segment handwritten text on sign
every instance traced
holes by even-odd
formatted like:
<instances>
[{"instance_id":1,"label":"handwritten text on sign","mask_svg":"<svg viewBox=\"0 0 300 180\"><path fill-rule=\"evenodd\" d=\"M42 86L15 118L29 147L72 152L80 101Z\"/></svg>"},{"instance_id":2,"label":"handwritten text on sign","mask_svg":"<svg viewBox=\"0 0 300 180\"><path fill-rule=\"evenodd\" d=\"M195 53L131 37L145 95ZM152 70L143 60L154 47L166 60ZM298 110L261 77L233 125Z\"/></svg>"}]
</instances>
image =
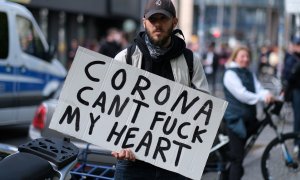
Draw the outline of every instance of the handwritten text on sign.
<instances>
[{"instance_id":1,"label":"handwritten text on sign","mask_svg":"<svg viewBox=\"0 0 300 180\"><path fill-rule=\"evenodd\" d=\"M116 61L99 54L80 47L68 75L55 112L51 122L50 128L111 150L119 150L123 148L131 148L137 158L163 168L176 172L193 179L200 179L205 164L213 141L227 105L225 101L150 73Z\"/></svg>"}]
</instances>

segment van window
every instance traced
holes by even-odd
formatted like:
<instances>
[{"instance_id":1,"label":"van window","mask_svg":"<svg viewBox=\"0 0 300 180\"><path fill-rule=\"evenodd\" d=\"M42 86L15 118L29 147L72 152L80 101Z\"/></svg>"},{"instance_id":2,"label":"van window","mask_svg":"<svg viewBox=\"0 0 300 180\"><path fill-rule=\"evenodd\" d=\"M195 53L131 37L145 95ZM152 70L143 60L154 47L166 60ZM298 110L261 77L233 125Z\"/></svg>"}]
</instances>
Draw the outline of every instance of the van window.
<instances>
[{"instance_id":1,"label":"van window","mask_svg":"<svg viewBox=\"0 0 300 180\"><path fill-rule=\"evenodd\" d=\"M19 36L21 47L24 52L42 59L45 55L45 49L40 38L33 25L32 22L24 17L20 16L17 16L17 28Z\"/></svg>"},{"instance_id":2,"label":"van window","mask_svg":"<svg viewBox=\"0 0 300 180\"><path fill-rule=\"evenodd\" d=\"M3 12L0 12L0 43L0 59L6 59L8 55L9 40L8 21L7 14Z\"/></svg>"}]
</instances>

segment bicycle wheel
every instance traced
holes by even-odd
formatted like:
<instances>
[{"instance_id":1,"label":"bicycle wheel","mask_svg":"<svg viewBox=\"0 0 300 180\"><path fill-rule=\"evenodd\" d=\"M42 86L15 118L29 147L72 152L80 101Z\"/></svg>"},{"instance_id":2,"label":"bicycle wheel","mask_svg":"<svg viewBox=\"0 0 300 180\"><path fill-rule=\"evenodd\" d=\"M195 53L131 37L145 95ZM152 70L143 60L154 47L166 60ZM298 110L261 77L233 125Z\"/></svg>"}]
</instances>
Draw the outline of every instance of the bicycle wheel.
<instances>
[{"instance_id":1,"label":"bicycle wheel","mask_svg":"<svg viewBox=\"0 0 300 180\"><path fill-rule=\"evenodd\" d=\"M294 147L294 143L296 139L300 139L300 134L294 133L286 133L288 134L283 134L282 137L283 142L280 142L278 138L273 139L267 146L265 150L264 151L261 161L261 168L264 179L279 180L285 179L294 180L299 180L300 178L300 166L298 156L298 151L297 153L293 152Z\"/></svg>"}]
</instances>

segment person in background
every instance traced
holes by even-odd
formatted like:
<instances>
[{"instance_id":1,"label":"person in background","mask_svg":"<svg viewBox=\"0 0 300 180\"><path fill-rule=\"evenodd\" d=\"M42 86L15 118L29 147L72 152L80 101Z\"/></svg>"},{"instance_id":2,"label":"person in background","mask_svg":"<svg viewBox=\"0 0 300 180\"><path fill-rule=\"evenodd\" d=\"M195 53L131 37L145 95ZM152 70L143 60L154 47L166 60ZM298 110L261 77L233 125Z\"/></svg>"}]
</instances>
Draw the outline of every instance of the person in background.
<instances>
[{"instance_id":1,"label":"person in background","mask_svg":"<svg viewBox=\"0 0 300 180\"><path fill-rule=\"evenodd\" d=\"M110 28L112 29L108 29L106 37L104 41L100 44L100 48L99 53L100 53L109 57L113 58L116 54L122 50L121 40L122 36L121 32L118 29L114 28Z\"/></svg>"},{"instance_id":2,"label":"person in background","mask_svg":"<svg viewBox=\"0 0 300 180\"><path fill-rule=\"evenodd\" d=\"M294 115L294 131L296 132L300 132L300 110L299 112L300 106L300 37L295 36L292 40L292 52L286 57L283 71L283 75L285 90L284 95L285 93L285 100L288 101L292 102L293 109ZM294 144L296 145L296 149L298 152L298 157L300 160L300 151L299 153L300 140L299 140Z\"/></svg>"},{"instance_id":3,"label":"person in background","mask_svg":"<svg viewBox=\"0 0 300 180\"><path fill-rule=\"evenodd\" d=\"M76 54L77 49L79 45L78 41L77 39L73 39L71 40L70 49L68 53L68 60L66 66L66 67L68 70L71 66L73 61Z\"/></svg>"},{"instance_id":4,"label":"person in background","mask_svg":"<svg viewBox=\"0 0 300 180\"><path fill-rule=\"evenodd\" d=\"M222 43L221 45L221 49L219 55L219 66L222 73L221 73L223 76L225 69L225 65L229 58L231 54L231 50L228 44L229 43Z\"/></svg>"},{"instance_id":5,"label":"person in background","mask_svg":"<svg viewBox=\"0 0 300 180\"><path fill-rule=\"evenodd\" d=\"M259 57L259 63L258 72L259 76L262 76L267 73L268 70L270 65L269 64L269 48L265 45L260 48Z\"/></svg>"},{"instance_id":6,"label":"person in background","mask_svg":"<svg viewBox=\"0 0 300 180\"><path fill-rule=\"evenodd\" d=\"M129 34L125 32L121 32L121 41L120 39L121 50L127 48L129 45Z\"/></svg>"},{"instance_id":7,"label":"person in background","mask_svg":"<svg viewBox=\"0 0 300 180\"><path fill-rule=\"evenodd\" d=\"M191 38L192 39L188 42L187 47L191 50L196 53L199 52L199 46L198 37L196 35L192 35Z\"/></svg>"},{"instance_id":8,"label":"person in background","mask_svg":"<svg viewBox=\"0 0 300 180\"><path fill-rule=\"evenodd\" d=\"M208 47L207 52L204 54L203 59L203 63L206 76L211 87L212 94L215 94L216 79L217 71L219 63L219 58L216 52L215 51L215 42L211 42Z\"/></svg>"},{"instance_id":9,"label":"person in background","mask_svg":"<svg viewBox=\"0 0 300 180\"><path fill-rule=\"evenodd\" d=\"M256 104L260 101L264 101L265 103L269 103L274 100L273 95L267 90L263 88L257 79L254 73L250 72L248 68L250 64L250 52L248 48L244 47L240 47L235 49L226 65L226 69L223 81L225 98L229 103L224 116L224 120L227 128L230 141L229 140L230 158L231 162L229 170L229 180L239 180L243 177L244 170L242 165L244 157L244 147L249 136L256 132L259 122L256 117Z\"/></svg>"},{"instance_id":10,"label":"person in background","mask_svg":"<svg viewBox=\"0 0 300 180\"><path fill-rule=\"evenodd\" d=\"M277 75L277 71L279 62L279 50L278 46L276 46L274 45L271 50L269 54L269 64L272 70L271 73L272 71L271 75L275 76Z\"/></svg>"},{"instance_id":11,"label":"person in background","mask_svg":"<svg viewBox=\"0 0 300 180\"><path fill-rule=\"evenodd\" d=\"M185 41L176 35L175 34L174 30L177 25L178 21L176 14L175 8L171 0L148 0L145 6L143 24L145 31L140 32L134 40L134 51L131 56L132 60L132 65L165 78L194 88L203 91L208 92L208 85L199 56L193 54L192 59L185 59L184 52L189 51L186 47ZM124 149L117 152L112 152L112 155L118 159L116 167L115 180L124 180L139 179L148 180L163 179L182 180L186 178L176 173L157 167L146 162L135 159L134 153L129 149ZM125 49L115 56L115 60L126 63L126 58L130 55L128 50ZM188 60L193 63L193 76L189 77L189 69L187 63Z\"/></svg>"}]
</instances>

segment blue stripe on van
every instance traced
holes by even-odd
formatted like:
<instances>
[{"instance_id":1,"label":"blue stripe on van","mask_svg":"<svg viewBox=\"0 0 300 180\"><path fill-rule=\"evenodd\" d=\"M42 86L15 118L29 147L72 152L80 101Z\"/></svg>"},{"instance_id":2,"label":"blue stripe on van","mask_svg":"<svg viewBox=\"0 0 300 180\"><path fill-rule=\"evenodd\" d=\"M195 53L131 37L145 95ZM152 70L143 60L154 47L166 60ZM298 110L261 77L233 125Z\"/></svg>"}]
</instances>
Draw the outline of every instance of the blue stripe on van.
<instances>
[{"instance_id":1,"label":"blue stripe on van","mask_svg":"<svg viewBox=\"0 0 300 180\"><path fill-rule=\"evenodd\" d=\"M12 81L8 81L4 80L7 79L3 76L11 75L11 73L7 73L6 71L6 67L2 65L0 65L0 91L1 93L6 92L12 92L16 91L14 89L15 87L13 82Z\"/></svg>"},{"instance_id":2,"label":"blue stripe on van","mask_svg":"<svg viewBox=\"0 0 300 180\"><path fill-rule=\"evenodd\" d=\"M62 82L63 81L65 77L56 76L48 73L33 71L26 69L26 71L25 72L21 74L21 72L22 68L18 67L19 68L12 68L12 71L8 72L7 71L7 67L2 65L0 65L0 83L6 88L0 90L5 93L6 92L13 92L15 87L14 88L14 84L17 82L16 75L14 75L19 73L12 74L14 73L12 72L19 72L21 79L21 83L19 79L18 84L18 86L19 92L23 92L43 90L47 83L53 80L58 80L56 81Z\"/></svg>"}]
</instances>

